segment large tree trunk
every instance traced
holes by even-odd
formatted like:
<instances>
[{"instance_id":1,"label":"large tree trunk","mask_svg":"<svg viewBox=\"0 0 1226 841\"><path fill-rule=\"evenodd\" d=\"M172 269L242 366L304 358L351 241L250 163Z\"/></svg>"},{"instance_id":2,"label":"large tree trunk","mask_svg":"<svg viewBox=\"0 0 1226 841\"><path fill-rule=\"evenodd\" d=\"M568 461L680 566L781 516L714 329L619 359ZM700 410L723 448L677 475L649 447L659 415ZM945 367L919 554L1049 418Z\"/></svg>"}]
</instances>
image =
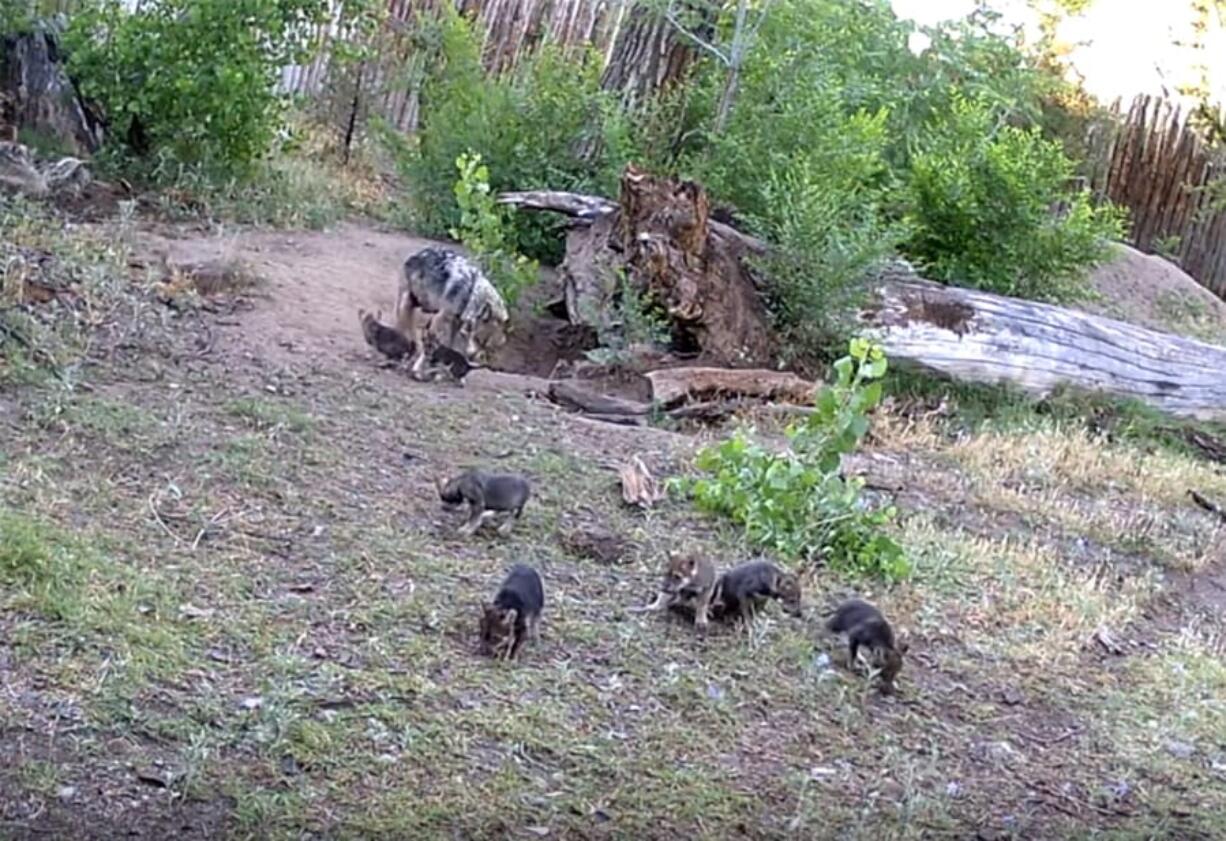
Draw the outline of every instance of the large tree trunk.
<instances>
[{"instance_id":1,"label":"large tree trunk","mask_svg":"<svg viewBox=\"0 0 1226 841\"><path fill-rule=\"evenodd\" d=\"M1226 420L1226 349L1075 310L916 280L892 280L881 284L872 304L862 314L862 320L893 361L907 362L963 382L1011 385L1033 395L1043 396L1062 386L1140 400L1174 415Z\"/></svg>"},{"instance_id":2,"label":"large tree trunk","mask_svg":"<svg viewBox=\"0 0 1226 841\"><path fill-rule=\"evenodd\" d=\"M619 28L602 76L602 86L607 90L620 92L624 105L631 106L647 100L658 91L665 89L685 76L695 58L694 49L678 35L673 26L656 10L636 0L623 0L629 7L625 19Z\"/></svg>"},{"instance_id":3,"label":"large tree trunk","mask_svg":"<svg viewBox=\"0 0 1226 841\"><path fill-rule=\"evenodd\" d=\"M26 130L56 142L74 155L86 156L98 150L102 141L102 122L81 99L64 69L56 35L49 28L29 33L8 35L0 39L0 102L8 113L0 113L0 120L20 130Z\"/></svg>"}]
</instances>

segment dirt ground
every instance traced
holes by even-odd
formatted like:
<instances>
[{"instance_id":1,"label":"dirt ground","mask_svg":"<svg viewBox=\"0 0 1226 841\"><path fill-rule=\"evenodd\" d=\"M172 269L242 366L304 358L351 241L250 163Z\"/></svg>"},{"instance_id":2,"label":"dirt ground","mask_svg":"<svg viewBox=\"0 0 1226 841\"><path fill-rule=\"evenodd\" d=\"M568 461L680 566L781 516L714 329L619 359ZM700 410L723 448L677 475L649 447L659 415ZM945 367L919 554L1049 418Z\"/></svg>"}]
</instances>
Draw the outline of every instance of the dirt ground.
<instances>
[{"instance_id":1,"label":"dirt ground","mask_svg":"<svg viewBox=\"0 0 1226 841\"><path fill-rule=\"evenodd\" d=\"M533 396L535 379L478 370L465 388L416 382L376 365L357 328L357 307L391 310L400 262L421 240L351 224L330 233L141 234L138 263L239 260L260 283L192 309L151 304L165 330L130 333L92 349L88 390L26 385L0 394L0 677L0 838L281 838L1218 838L1226 831L1226 675L1222 647L1226 529L1187 500L1188 488L1226 500L1221 467L1165 451L1148 452L1058 425L962 434L926 407L898 406L874 417L873 446L858 460L878 501L897 503L914 577L894 587L808 569L803 621L769 610L751 634L720 626L703 640L681 622L627 611L651 598L666 551L692 548L727 566L750 556L738 530L672 499L646 514L621 505L612 467L637 454L661 477L687 471L696 448L725 430L688 434L587 423ZM882 696L841 664L842 651L818 634L823 612L853 592L878 602L912 644L897 696ZM470 463L523 472L536 487L524 521L508 536L461 537L432 490L433 479ZM548 598L542 637L516 665L487 662L473 651L477 604L519 560L541 569ZM525 370L542 376L583 345L573 336L531 330L512 345ZM597 560L573 548L572 535L596 528L625 537L624 557Z\"/></svg>"},{"instance_id":2,"label":"dirt ground","mask_svg":"<svg viewBox=\"0 0 1226 841\"><path fill-rule=\"evenodd\" d=\"M1116 245L1116 258L1091 271L1088 281L1098 298L1083 305L1088 310L1157 330L1187 335L1217 344L1226 344L1226 302L1202 286L1172 262L1155 255L1148 255L1126 245Z\"/></svg>"}]
</instances>

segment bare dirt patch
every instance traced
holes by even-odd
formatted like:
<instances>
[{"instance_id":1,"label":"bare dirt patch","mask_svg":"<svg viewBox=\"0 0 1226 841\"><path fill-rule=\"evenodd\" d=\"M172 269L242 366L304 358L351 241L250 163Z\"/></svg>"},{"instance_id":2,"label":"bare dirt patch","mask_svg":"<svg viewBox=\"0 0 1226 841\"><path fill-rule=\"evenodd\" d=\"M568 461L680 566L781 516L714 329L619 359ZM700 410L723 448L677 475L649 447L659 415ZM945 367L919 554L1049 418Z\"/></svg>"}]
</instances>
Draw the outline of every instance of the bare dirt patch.
<instances>
[{"instance_id":1,"label":"bare dirt patch","mask_svg":"<svg viewBox=\"0 0 1226 841\"><path fill-rule=\"evenodd\" d=\"M1157 330L1191 336L1217 344L1226 343L1226 303L1201 285L1176 265L1159 256L1145 254L1125 245L1117 244L1115 258L1092 271L1088 281L1100 299L1082 304L1086 310Z\"/></svg>"}]
</instances>

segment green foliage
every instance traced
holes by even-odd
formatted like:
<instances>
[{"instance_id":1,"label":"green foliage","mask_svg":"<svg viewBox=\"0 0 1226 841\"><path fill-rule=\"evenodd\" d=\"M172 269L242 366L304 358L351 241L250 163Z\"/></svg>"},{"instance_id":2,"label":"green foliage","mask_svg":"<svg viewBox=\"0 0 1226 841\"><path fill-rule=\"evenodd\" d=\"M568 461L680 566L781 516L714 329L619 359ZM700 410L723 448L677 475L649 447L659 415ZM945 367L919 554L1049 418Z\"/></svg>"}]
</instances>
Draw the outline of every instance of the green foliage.
<instances>
[{"instance_id":1,"label":"green foliage","mask_svg":"<svg viewBox=\"0 0 1226 841\"><path fill-rule=\"evenodd\" d=\"M303 59L309 22L321 20L329 8L325 0L147 0L130 12L120 0L94 0L73 14L65 39L71 71L84 95L100 103L108 116L112 141L121 144L120 154L142 158L146 167L157 164L165 170L167 162L196 165L226 173L245 173L269 148L281 122L283 101L273 92L280 66Z\"/></svg>"},{"instance_id":2,"label":"green foliage","mask_svg":"<svg viewBox=\"0 0 1226 841\"><path fill-rule=\"evenodd\" d=\"M617 269L617 289L614 305L607 312L587 314L584 319L597 325L597 333L600 346L586 354L588 358L599 364L621 363L630 360L631 350L637 346L661 346L668 342L671 336L668 316L642 292L638 290L630 283L623 270Z\"/></svg>"},{"instance_id":3,"label":"green foliage","mask_svg":"<svg viewBox=\"0 0 1226 841\"><path fill-rule=\"evenodd\" d=\"M772 12L763 32L764 45L752 52L744 67L737 104L725 129L683 154L682 165L721 201L732 204L757 233L776 245L766 269L772 280L772 310L796 351L812 355L842 341L840 317L853 300L866 267L891 250L898 237L881 212L888 185L886 111L848 106L842 80L823 56L823 48L837 38L795 15L800 5L791 2ZM708 111L723 82L719 71L700 78L697 107ZM803 27L813 40L796 40L793 25Z\"/></svg>"},{"instance_id":4,"label":"green foliage","mask_svg":"<svg viewBox=\"0 0 1226 841\"><path fill-rule=\"evenodd\" d=\"M515 251L507 232L509 212L505 205L498 205L490 187L489 169L482 163L480 154L466 153L459 156L455 163L460 175L453 188L456 203L460 210L460 226L450 231L450 235L472 251L487 274L509 306L513 306L523 290L535 283L539 277L539 263Z\"/></svg>"},{"instance_id":5,"label":"green foliage","mask_svg":"<svg viewBox=\"0 0 1226 841\"><path fill-rule=\"evenodd\" d=\"M990 108L977 101L959 100L948 119L932 127L910 164L907 219L913 231L907 252L925 265L927 274L935 278L1003 294L1035 299L1062 300L1078 294L1076 279L1083 267L1105 256L1106 240L1123 236L1123 216L1111 207L1094 208L1087 192L1068 190L1074 169L1057 142L1045 140L1038 130L999 125Z\"/></svg>"},{"instance_id":6,"label":"green foliage","mask_svg":"<svg viewBox=\"0 0 1226 841\"><path fill-rule=\"evenodd\" d=\"M574 60L553 44L545 44L506 74L488 76L480 66L480 39L468 22L448 6L423 34L423 47L434 51L424 84L420 129L410 142L388 137L406 187L413 218L425 234L440 235L461 225L461 212L453 188L454 161L467 151L480 155L492 175L492 191L546 188L612 195L631 143L625 117L611 96L599 88L600 57L590 54ZM560 258L561 250L558 222L541 215L521 214L513 219L512 237L515 250L543 260Z\"/></svg>"},{"instance_id":7,"label":"green foliage","mask_svg":"<svg viewBox=\"0 0 1226 841\"><path fill-rule=\"evenodd\" d=\"M0 582L9 598L0 605L36 610L55 620L71 620L81 615L80 591L92 565L89 553L62 534L26 516L0 507Z\"/></svg>"},{"instance_id":8,"label":"green foliage","mask_svg":"<svg viewBox=\"0 0 1226 841\"><path fill-rule=\"evenodd\" d=\"M749 541L786 557L807 560L822 559L830 568L897 579L909 574L910 566L901 547L883 530L896 513L890 508L870 512L861 502L862 479L840 475L841 457L856 450L869 429L868 413L880 402L887 361L881 348L861 339L851 340L848 355L835 362L836 382L820 392L812 415L788 428L789 450L779 453L752 442L750 431L740 430L723 443L702 449L696 464L708 476L685 482L699 508L727 516L743 526Z\"/></svg>"}]
</instances>

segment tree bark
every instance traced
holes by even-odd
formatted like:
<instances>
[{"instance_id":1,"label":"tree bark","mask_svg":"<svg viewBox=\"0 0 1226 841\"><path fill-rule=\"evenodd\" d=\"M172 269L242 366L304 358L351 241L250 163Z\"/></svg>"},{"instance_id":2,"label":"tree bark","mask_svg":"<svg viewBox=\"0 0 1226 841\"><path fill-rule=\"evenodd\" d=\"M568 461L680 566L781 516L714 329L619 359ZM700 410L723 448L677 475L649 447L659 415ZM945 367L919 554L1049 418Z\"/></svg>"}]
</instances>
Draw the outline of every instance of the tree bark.
<instances>
[{"instance_id":1,"label":"tree bark","mask_svg":"<svg viewBox=\"0 0 1226 841\"><path fill-rule=\"evenodd\" d=\"M1173 415L1226 421L1226 349L1071 309L916 280L888 280L879 287L872 303L860 315L870 335L881 342L891 361L905 362L963 382L1011 385L1034 396L1044 396L1062 386L1138 399Z\"/></svg>"},{"instance_id":2,"label":"tree bark","mask_svg":"<svg viewBox=\"0 0 1226 841\"><path fill-rule=\"evenodd\" d=\"M631 5L626 20L619 30L602 76L601 84L604 89L620 93L623 104L629 107L648 100L656 93L667 88L685 77L695 58L694 49L680 38L674 28L659 12L636 0L624 0Z\"/></svg>"},{"instance_id":3,"label":"tree bark","mask_svg":"<svg viewBox=\"0 0 1226 841\"><path fill-rule=\"evenodd\" d=\"M57 39L53 31L45 28L33 32L7 35L0 39L0 101L7 105L7 114L0 114L0 121L55 141L73 155L86 156L100 149L103 137L101 120L80 97L64 69Z\"/></svg>"},{"instance_id":4,"label":"tree bark","mask_svg":"<svg viewBox=\"0 0 1226 841\"><path fill-rule=\"evenodd\" d=\"M565 289L568 317L575 323L597 326L611 309L621 273L640 291L667 310L675 337L698 348L712 362L743 367L770 362L775 348L767 317L745 257L765 251L765 244L709 218L709 204L705 191L694 182L657 178L628 166L623 178L619 205L597 197L550 191L501 194L498 201L526 208L558 211L579 220L567 237L567 253L560 270Z\"/></svg>"},{"instance_id":5,"label":"tree bark","mask_svg":"<svg viewBox=\"0 0 1226 841\"><path fill-rule=\"evenodd\" d=\"M701 367L676 367L649 372L644 375L651 384L653 401L667 409L688 400L718 397L749 397L765 400L805 405L812 402L817 390L817 385L792 373L763 369L736 369Z\"/></svg>"}]
</instances>

